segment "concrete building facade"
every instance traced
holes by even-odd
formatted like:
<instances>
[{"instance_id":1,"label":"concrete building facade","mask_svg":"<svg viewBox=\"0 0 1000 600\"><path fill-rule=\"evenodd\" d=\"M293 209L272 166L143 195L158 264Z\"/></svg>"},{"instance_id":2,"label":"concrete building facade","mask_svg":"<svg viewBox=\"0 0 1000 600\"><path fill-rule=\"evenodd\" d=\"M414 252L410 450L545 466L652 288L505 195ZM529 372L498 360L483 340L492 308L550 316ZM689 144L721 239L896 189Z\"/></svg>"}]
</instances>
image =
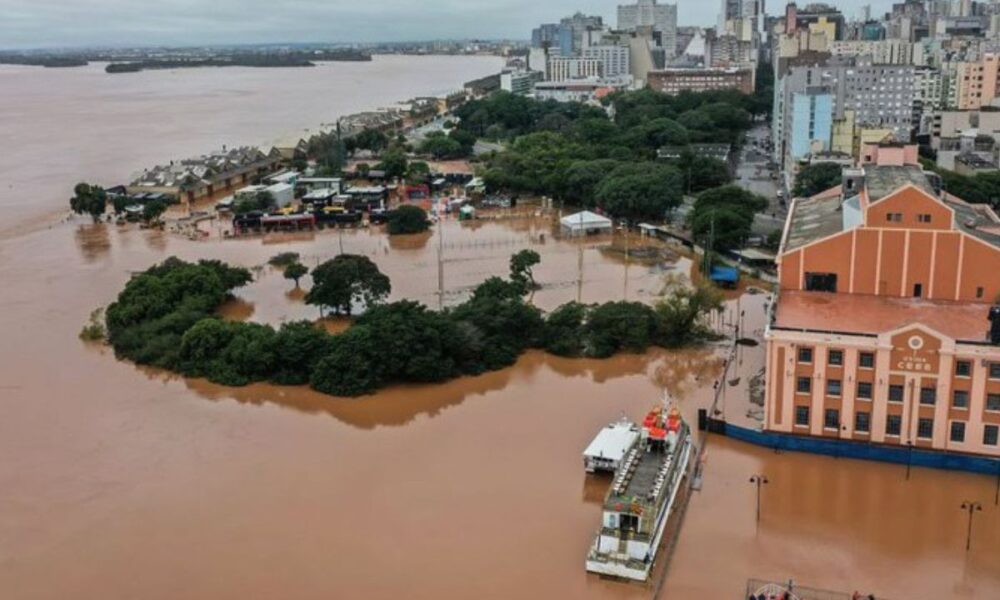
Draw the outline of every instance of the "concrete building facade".
<instances>
[{"instance_id":1,"label":"concrete building facade","mask_svg":"<svg viewBox=\"0 0 1000 600\"><path fill-rule=\"evenodd\" d=\"M686 90L698 92L725 89L735 89L747 94L753 93L753 71L745 68L678 68L648 72L648 83L649 87L661 92L674 95Z\"/></svg>"}]
</instances>

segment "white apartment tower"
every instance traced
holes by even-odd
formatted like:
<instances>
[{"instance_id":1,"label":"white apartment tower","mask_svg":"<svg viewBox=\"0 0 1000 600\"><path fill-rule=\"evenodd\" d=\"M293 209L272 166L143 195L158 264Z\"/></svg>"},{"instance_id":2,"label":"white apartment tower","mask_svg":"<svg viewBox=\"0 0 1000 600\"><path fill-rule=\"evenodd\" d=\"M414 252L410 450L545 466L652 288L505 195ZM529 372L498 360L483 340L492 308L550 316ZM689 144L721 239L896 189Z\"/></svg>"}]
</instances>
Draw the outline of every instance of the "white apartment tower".
<instances>
[{"instance_id":1,"label":"white apartment tower","mask_svg":"<svg viewBox=\"0 0 1000 600\"><path fill-rule=\"evenodd\" d=\"M650 27L661 33L661 44L669 58L675 54L676 41L677 11L676 4L659 4L654 0L639 0L636 4L619 5L617 12L617 25L619 30L626 31L634 31L640 27Z\"/></svg>"}]
</instances>

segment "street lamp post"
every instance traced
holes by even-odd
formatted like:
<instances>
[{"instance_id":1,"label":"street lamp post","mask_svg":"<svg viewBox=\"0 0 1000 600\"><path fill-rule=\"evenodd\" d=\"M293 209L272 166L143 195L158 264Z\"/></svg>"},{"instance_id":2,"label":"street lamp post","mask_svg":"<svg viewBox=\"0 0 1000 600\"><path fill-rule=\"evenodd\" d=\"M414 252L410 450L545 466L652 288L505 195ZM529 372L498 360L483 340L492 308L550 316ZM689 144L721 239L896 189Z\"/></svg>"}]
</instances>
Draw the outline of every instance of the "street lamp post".
<instances>
[{"instance_id":1,"label":"street lamp post","mask_svg":"<svg viewBox=\"0 0 1000 600\"><path fill-rule=\"evenodd\" d=\"M967 553L971 547L971 536L973 517L974 512L982 511L982 505L978 502L966 500L962 502L960 508L968 512L967 538L966 549Z\"/></svg>"},{"instance_id":2,"label":"street lamp post","mask_svg":"<svg viewBox=\"0 0 1000 600\"><path fill-rule=\"evenodd\" d=\"M909 480L911 471L912 461L913 443L910 439L907 443L908 450L907 455L907 459L906 480Z\"/></svg>"},{"instance_id":3,"label":"street lamp post","mask_svg":"<svg viewBox=\"0 0 1000 600\"><path fill-rule=\"evenodd\" d=\"M770 482L765 475L759 474L755 474L750 477L749 482L756 485L756 521L759 525L760 516L761 498L761 486Z\"/></svg>"}]
</instances>

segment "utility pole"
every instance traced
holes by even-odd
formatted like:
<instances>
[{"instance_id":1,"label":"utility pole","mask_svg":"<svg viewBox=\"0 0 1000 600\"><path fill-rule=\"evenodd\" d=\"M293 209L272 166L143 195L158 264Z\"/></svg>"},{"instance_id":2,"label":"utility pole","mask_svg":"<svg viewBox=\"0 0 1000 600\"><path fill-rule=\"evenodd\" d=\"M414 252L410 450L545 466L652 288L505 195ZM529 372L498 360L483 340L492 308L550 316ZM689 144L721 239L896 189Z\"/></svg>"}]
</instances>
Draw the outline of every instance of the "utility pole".
<instances>
[{"instance_id":1,"label":"utility pole","mask_svg":"<svg viewBox=\"0 0 1000 600\"><path fill-rule=\"evenodd\" d=\"M749 482L756 485L756 522L759 526L760 517L761 497L761 486L769 483L769 481L765 475L759 474L755 474L750 477ZM725 388L725 381L723 380L721 385Z\"/></svg>"},{"instance_id":2,"label":"utility pole","mask_svg":"<svg viewBox=\"0 0 1000 600\"><path fill-rule=\"evenodd\" d=\"M444 283L443 250L443 224L442 217L439 215L438 221L437 234L439 240L438 255L438 281L439 311L443 310Z\"/></svg>"},{"instance_id":3,"label":"utility pole","mask_svg":"<svg viewBox=\"0 0 1000 600\"><path fill-rule=\"evenodd\" d=\"M960 508L968 512L967 540L966 547L966 553L971 549L971 537L973 517L974 512L982 511L982 505L978 502L966 500L962 502Z\"/></svg>"}]
</instances>

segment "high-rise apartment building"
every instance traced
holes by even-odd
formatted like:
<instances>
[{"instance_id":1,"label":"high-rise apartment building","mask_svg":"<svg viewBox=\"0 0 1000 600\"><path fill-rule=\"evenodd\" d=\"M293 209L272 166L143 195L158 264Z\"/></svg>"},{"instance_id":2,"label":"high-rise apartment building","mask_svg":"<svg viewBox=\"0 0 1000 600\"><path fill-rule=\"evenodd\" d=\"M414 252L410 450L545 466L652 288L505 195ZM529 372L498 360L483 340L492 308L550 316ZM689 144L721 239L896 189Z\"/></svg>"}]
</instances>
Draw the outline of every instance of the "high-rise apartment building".
<instances>
[{"instance_id":1,"label":"high-rise apartment building","mask_svg":"<svg viewBox=\"0 0 1000 600\"><path fill-rule=\"evenodd\" d=\"M635 4L619 5L617 11L617 26L620 31L634 31L643 27L649 27L660 34L661 46L668 57L674 56L676 50L677 4L659 4L654 0L640 0Z\"/></svg>"}]
</instances>

